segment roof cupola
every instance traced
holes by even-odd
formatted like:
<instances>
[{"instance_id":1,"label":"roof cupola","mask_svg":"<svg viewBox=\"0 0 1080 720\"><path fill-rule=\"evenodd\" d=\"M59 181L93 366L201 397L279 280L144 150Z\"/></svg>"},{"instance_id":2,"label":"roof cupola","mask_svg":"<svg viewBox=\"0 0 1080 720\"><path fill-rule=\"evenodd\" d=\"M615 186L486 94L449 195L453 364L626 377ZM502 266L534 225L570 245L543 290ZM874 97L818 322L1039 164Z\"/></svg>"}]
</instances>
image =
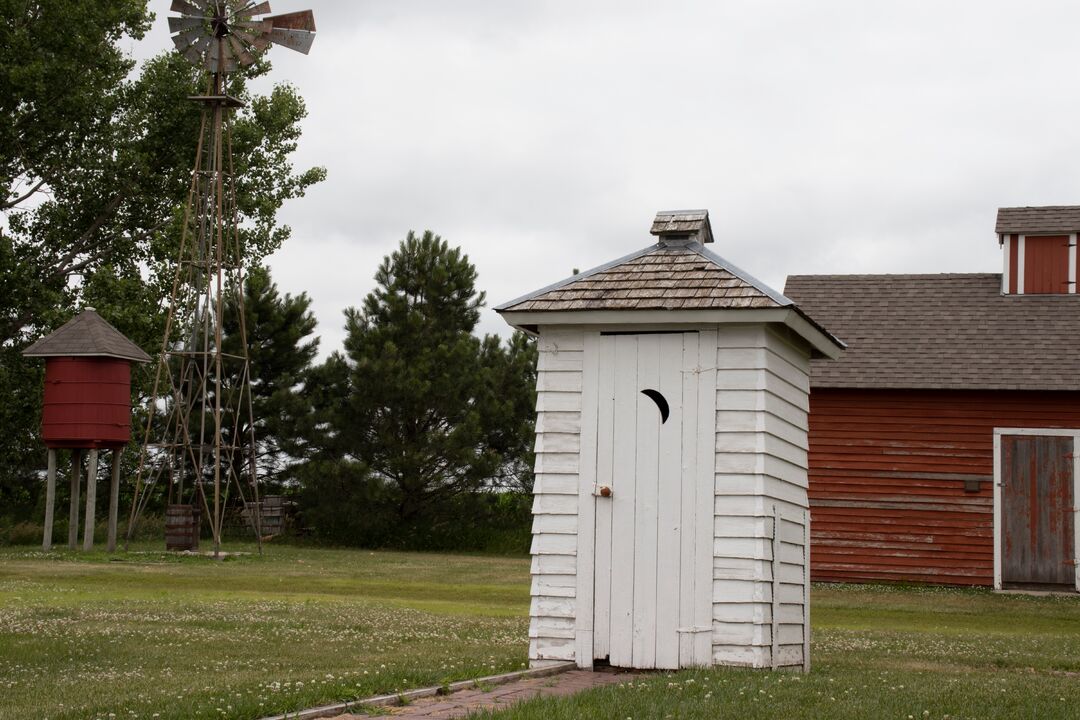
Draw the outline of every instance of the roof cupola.
<instances>
[{"instance_id":1,"label":"roof cupola","mask_svg":"<svg viewBox=\"0 0 1080 720\"><path fill-rule=\"evenodd\" d=\"M1003 270L1001 290L1003 294L1075 294L1077 290L1077 236L1080 231L1080 206L1002 207L998 212L996 229L1003 252Z\"/></svg>"}]
</instances>

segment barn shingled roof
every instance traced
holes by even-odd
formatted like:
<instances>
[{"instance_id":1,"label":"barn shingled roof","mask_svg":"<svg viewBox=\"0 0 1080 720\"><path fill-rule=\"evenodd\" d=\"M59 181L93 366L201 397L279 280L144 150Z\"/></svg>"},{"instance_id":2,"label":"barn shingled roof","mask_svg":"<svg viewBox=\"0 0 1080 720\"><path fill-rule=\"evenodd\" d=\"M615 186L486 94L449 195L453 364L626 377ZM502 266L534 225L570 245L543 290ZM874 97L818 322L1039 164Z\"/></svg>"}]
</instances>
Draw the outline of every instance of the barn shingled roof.
<instances>
[{"instance_id":1,"label":"barn shingled roof","mask_svg":"<svg viewBox=\"0 0 1080 720\"><path fill-rule=\"evenodd\" d=\"M22 354L28 357L113 357L138 362L148 362L152 359L140 348L117 330L92 309L90 307L52 333L38 340L25 349Z\"/></svg>"},{"instance_id":2,"label":"barn shingled roof","mask_svg":"<svg viewBox=\"0 0 1080 720\"><path fill-rule=\"evenodd\" d=\"M826 275L789 277L784 291L811 315L845 340L849 348L840 359L828 362L812 361L811 387L865 388L1039 390L1080 390L1080 354L1076 350L1080 329L1080 295L1002 295L1000 274L939 274L935 275Z\"/></svg>"}]
</instances>

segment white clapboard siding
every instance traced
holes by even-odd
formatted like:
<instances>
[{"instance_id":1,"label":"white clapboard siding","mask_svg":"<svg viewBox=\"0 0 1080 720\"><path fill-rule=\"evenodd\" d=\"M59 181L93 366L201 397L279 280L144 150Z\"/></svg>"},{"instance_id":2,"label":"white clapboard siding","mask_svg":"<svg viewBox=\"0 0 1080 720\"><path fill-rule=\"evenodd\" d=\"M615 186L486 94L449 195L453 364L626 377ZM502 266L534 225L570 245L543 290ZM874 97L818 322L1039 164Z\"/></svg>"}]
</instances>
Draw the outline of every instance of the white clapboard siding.
<instances>
[{"instance_id":1,"label":"white clapboard siding","mask_svg":"<svg viewBox=\"0 0 1080 720\"><path fill-rule=\"evenodd\" d=\"M582 351L584 347L584 336L581 327L564 327L546 326L539 332L538 348L541 353L559 353L565 351Z\"/></svg>"},{"instance_id":2,"label":"white clapboard siding","mask_svg":"<svg viewBox=\"0 0 1080 720\"><path fill-rule=\"evenodd\" d=\"M765 516L764 503L760 497L743 495L732 495L730 496L716 496L714 500L714 515L719 517L742 516Z\"/></svg>"},{"instance_id":3,"label":"white clapboard siding","mask_svg":"<svg viewBox=\"0 0 1080 720\"><path fill-rule=\"evenodd\" d=\"M580 523L578 508L580 481L583 363L584 348L581 329L546 328L540 335L537 382L536 453L533 510L532 567L529 658L534 667L574 658L574 647L578 577L577 538Z\"/></svg>"},{"instance_id":4,"label":"white clapboard siding","mask_svg":"<svg viewBox=\"0 0 1080 720\"><path fill-rule=\"evenodd\" d=\"M802 519L806 514L807 423L809 383L809 352L801 341L761 324L720 328L717 352L714 531L713 652L714 662L757 667L804 664L804 624L808 619L804 540L805 528L802 522L788 522L788 517ZM774 521L777 510L785 515L779 524ZM778 619L774 644L773 614Z\"/></svg>"},{"instance_id":5,"label":"white clapboard siding","mask_svg":"<svg viewBox=\"0 0 1080 720\"><path fill-rule=\"evenodd\" d=\"M539 413L536 422L536 431L538 435L545 433L580 433L581 427L581 411L556 411L552 410Z\"/></svg>"},{"instance_id":6,"label":"white clapboard siding","mask_svg":"<svg viewBox=\"0 0 1080 720\"><path fill-rule=\"evenodd\" d=\"M580 413L581 405L581 392L560 392L548 391L537 393L536 409L538 413L556 412L561 413ZM538 415L537 422L537 432L541 428L544 421Z\"/></svg>"},{"instance_id":7,"label":"white clapboard siding","mask_svg":"<svg viewBox=\"0 0 1080 720\"><path fill-rule=\"evenodd\" d=\"M572 617L560 617L538 616L530 631L530 637L542 637L568 639L574 638L575 634L575 619Z\"/></svg>"},{"instance_id":8,"label":"white clapboard siding","mask_svg":"<svg viewBox=\"0 0 1080 720\"><path fill-rule=\"evenodd\" d=\"M575 650L575 644L572 639L562 638L538 637L530 641L530 648L536 648L533 656L537 661L549 660L570 661L574 660ZM541 662L537 662L535 666L542 666Z\"/></svg>"},{"instance_id":9,"label":"white clapboard siding","mask_svg":"<svg viewBox=\"0 0 1080 720\"><path fill-rule=\"evenodd\" d=\"M546 575L532 575L531 596L576 597L576 576L572 574L559 575L550 574Z\"/></svg>"},{"instance_id":10,"label":"white clapboard siding","mask_svg":"<svg viewBox=\"0 0 1080 720\"><path fill-rule=\"evenodd\" d=\"M564 534L576 536L578 518L576 514L557 515L553 514L543 514L534 516L532 531L535 534Z\"/></svg>"},{"instance_id":11,"label":"white clapboard siding","mask_svg":"<svg viewBox=\"0 0 1080 720\"><path fill-rule=\"evenodd\" d=\"M563 371L580 372L582 367L582 350L566 350L560 351L544 350L539 353L537 368L539 372L558 372Z\"/></svg>"},{"instance_id":12,"label":"white clapboard siding","mask_svg":"<svg viewBox=\"0 0 1080 720\"><path fill-rule=\"evenodd\" d=\"M761 668L766 666L767 659L762 647L748 644L728 644L713 642L713 662L718 665L723 665L737 667L746 667Z\"/></svg>"},{"instance_id":13,"label":"white clapboard siding","mask_svg":"<svg viewBox=\"0 0 1080 720\"><path fill-rule=\"evenodd\" d=\"M544 453L573 454L576 458L580 450L580 437L578 432L544 432L537 433L534 447L535 453ZM575 459L574 467L578 467Z\"/></svg>"},{"instance_id":14,"label":"white clapboard siding","mask_svg":"<svg viewBox=\"0 0 1080 720\"><path fill-rule=\"evenodd\" d=\"M587 668L597 656L660 668L716 663L755 667L806 666L809 643L808 610L807 416L809 408L809 351L804 341L784 327L741 322L687 333L629 335L568 326L539 328L529 650L533 667L570 659ZM658 388L673 406L666 433L654 442L656 407L638 393L642 387ZM628 542L614 535L614 511L632 519ZM614 486L613 497L597 500L599 485ZM626 572L598 572L598 557L609 567L626 568ZM680 589L658 594L648 590L652 586ZM665 359L682 355L682 367ZM695 484L685 483L687 477L705 478ZM616 622L633 632L616 632Z\"/></svg>"},{"instance_id":15,"label":"white clapboard siding","mask_svg":"<svg viewBox=\"0 0 1080 720\"><path fill-rule=\"evenodd\" d=\"M534 619L545 617L552 617L571 618L575 617L574 613L575 607L575 600L570 598L551 596L537 596L532 599L532 605L534 612Z\"/></svg>"},{"instance_id":16,"label":"white clapboard siding","mask_svg":"<svg viewBox=\"0 0 1080 720\"><path fill-rule=\"evenodd\" d=\"M750 623L765 625L771 624L773 610L771 602L761 602L736 605L717 606L713 617L719 622ZM803 609L801 604L781 604L779 615L782 624L797 624L801 626L803 618Z\"/></svg>"},{"instance_id":17,"label":"white clapboard siding","mask_svg":"<svg viewBox=\"0 0 1080 720\"><path fill-rule=\"evenodd\" d=\"M533 500L532 511L535 516L547 514L577 515L577 499L574 495L554 494L548 494L536 494Z\"/></svg>"},{"instance_id":18,"label":"white clapboard siding","mask_svg":"<svg viewBox=\"0 0 1080 720\"><path fill-rule=\"evenodd\" d=\"M579 470L579 456L577 452L545 452L537 454L535 464L535 472L540 473L577 473Z\"/></svg>"},{"instance_id":19,"label":"white clapboard siding","mask_svg":"<svg viewBox=\"0 0 1080 720\"><path fill-rule=\"evenodd\" d=\"M533 556L531 562L531 573L533 576L544 575L563 575L567 574L576 575L576 560L575 556L566 556L545 555L541 556Z\"/></svg>"},{"instance_id":20,"label":"white clapboard siding","mask_svg":"<svg viewBox=\"0 0 1080 720\"><path fill-rule=\"evenodd\" d=\"M572 556L576 554L576 535L548 533L534 533L532 537L531 550L532 555L561 555Z\"/></svg>"},{"instance_id":21,"label":"white clapboard siding","mask_svg":"<svg viewBox=\"0 0 1080 720\"><path fill-rule=\"evenodd\" d=\"M766 569L771 565L763 560L757 559L720 557L713 559L713 573L714 581L725 580L737 580L758 581L771 578Z\"/></svg>"},{"instance_id":22,"label":"white clapboard siding","mask_svg":"<svg viewBox=\"0 0 1080 720\"><path fill-rule=\"evenodd\" d=\"M537 373L537 392L580 393L582 386L582 377L580 371L547 371Z\"/></svg>"},{"instance_id":23,"label":"white clapboard siding","mask_svg":"<svg viewBox=\"0 0 1080 720\"><path fill-rule=\"evenodd\" d=\"M806 498L806 488L798 485L763 474L717 474L714 482L716 494L720 496L763 496L783 504L788 504L793 507L801 507ZM764 515L764 503L761 511Z\"/></svg>"},{"instance_id":24,"label":"white clapboard siding","mask_svg":"<svg viewBox=\"0 0 1080 720\"><path fill-rule=\"evenodd\" d=\"M578 489L578 473L543 473L535 475L533 492L537 495L577 495Z\"/></svg>"}]
</instances>

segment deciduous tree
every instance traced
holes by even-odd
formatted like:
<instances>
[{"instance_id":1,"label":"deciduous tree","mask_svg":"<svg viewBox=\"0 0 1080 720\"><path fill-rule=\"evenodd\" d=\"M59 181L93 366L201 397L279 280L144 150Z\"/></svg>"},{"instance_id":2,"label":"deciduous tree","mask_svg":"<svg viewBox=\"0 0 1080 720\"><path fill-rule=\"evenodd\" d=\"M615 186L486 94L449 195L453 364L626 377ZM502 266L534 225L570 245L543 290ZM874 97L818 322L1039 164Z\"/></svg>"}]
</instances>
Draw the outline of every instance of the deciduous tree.
<instances>
[{"instance_id":1,"label":"deciduous tree","mask_svg":"<svg viewBox=\"0 0 1080 720\"><path fill-rule=\"evenodd\" d=\"M152 58L133 76L134 62L122 49L123 38L140 38L150 23L145 0L55 0L50 2L0 1L4 19L0 29L0 145L0 397L5 397L0 457L0 512L33 503L40 450L36 442L41 364L24 362L18 353L27 343L69 319L80 305L91 304L151 353L159 350L162 316L160 301L170 280L199 126L199 108L186 97L203 91L204 77L175 52ZM248 102L236 117L232 133L243 241L250 257L257 261L278 247L289 235L288 227L277 224L277 211L285 200L302 195L307 187L325 177L321 167L295 172L290 162L306 112L301 97L290 86L276 86L268 96L256 96L244 84L270 68L264 59L237 77L229 92Z\"/></svg>"}]
</instances>

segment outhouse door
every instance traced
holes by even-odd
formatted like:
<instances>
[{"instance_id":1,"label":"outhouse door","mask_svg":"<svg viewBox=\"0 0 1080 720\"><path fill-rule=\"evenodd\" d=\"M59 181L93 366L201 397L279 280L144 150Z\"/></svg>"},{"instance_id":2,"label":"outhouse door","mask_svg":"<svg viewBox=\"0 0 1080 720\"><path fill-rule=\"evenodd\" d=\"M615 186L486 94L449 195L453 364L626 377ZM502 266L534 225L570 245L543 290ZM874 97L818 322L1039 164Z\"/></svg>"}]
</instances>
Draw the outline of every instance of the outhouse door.
<instances>
[{"instance_id":1,"label":"outhouse door","mask_svg":"<svg viewBox=\"0 0 1080 720\"><path fill-rule=\"evenodd\" d=\"M594 567L593 657L617 667L672 668L711 664L713 548L713 458L715 438L715 391L716 337L715 331L602 335L599 342Z\"/></svg>"},{"instance_id":2,"label":"outhouse door","mask_svg":"<svg viewBox=\"0 0 1080 720\"><path fill-rule=\"evenodd\" d=\"M1075 559L1074 438L1069 436L1003 435L1001 439L1001 560L1002 582L1006 584L1039 585L1074 585L1076 581Z\"/></svg>"}]
</instances>

